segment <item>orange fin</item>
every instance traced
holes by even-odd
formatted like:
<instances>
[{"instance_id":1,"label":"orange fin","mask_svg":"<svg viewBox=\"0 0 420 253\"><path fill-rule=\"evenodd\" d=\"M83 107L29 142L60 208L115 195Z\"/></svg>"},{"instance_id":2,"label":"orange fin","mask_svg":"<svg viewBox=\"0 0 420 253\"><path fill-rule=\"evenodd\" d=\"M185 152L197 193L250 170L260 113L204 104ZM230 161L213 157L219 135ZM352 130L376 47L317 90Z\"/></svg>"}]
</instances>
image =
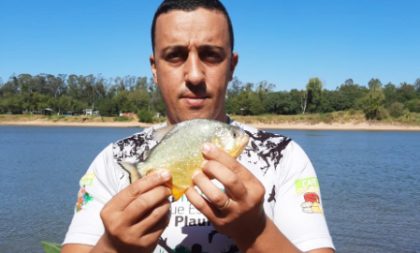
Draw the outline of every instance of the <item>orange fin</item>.
<instances>
[{"instance_id":1,"label":"orange fin","mask_svg":"<svg viewBox=\"0 0 420 253\"><path fill-rule=\"evenodd\" d=\"M172 194L174 198L174 201L179 200L177 199L181 198L181 196L185 193L186 189L184 189L174 186L172 186Z\"/></svg>"}]
</instances>

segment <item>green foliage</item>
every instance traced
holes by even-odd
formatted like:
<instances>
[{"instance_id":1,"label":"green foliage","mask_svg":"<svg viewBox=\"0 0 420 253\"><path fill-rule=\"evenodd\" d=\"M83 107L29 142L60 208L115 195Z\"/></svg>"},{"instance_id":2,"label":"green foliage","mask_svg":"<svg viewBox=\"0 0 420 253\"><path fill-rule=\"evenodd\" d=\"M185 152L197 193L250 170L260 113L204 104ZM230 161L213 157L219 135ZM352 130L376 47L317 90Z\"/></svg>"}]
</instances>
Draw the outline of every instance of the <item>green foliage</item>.
<instances>
[{"instance_id":1,"label":"green foliage","mask_svg":"<svg viewBox=\"0 0 420 253\"><path fill-rule=\"evenodd\" d=\"M137 114L141 122L153 122L155 114L166 116L165 104L157 87L152 80L145 77L128 76L105 79L101 76L87 75L59 75L41 74L33 76L28 74L21 74L10 78L5 82L0 83L0 114L40 114L47 108L52 108L53 114L62 115L83 115L86 109L98 110L101 116L117 117L121 113L133 112ZM225 106L227 113L238 115L257 115L274 114L291 115L302 114L306 112L326 114L339 111L364 112L366 118L379 120L388 117L387 109L392 117L406 117L408 112L420 112L420 78L416 80L414 84L402 83L398 86L390 83L383 86L378 78L370 80L367 87L354 83L352 79L348 79L335 90L325 90L319 77L311 78L303 90L295 89L288 91L273 91L275 85L264 81L258 83L242 82L235 77L228 87ZM322 116L326 122L332 120L327 116ZM121 117L114 120L126 120Z\"/></svg>"},{"instance_id":2,"label":"green foliage","mask_svg":"<svg viewBox=\"0 0 420 253\"><path fill-rule=\"evenodd\" d=\"M410 110L408 111L413 112L420 113L420 97L418 98L417 98L410 100L406 102L406 107Z\"/></svg>"},{"instance_id":3,"label":"green foliage","mask_svg":"<svg viewBox=\"0 0 420 253\"><path fill-rule=\"evenodd\" d=\"M307 86L306 87L306 91L307 97L306 95L307 103L307 108L308 112L319 112L320 110L322 97L323 89L323 85L320 79L318 78L311 78L308 82Z\"/></svg>"},{"instance_id":4,"label":"green foliage","mask_svg":"<svg viewBox=\"0 0 420 253\"><path fill-rule=\"evenodd\" d=\"M338 100L336 104L334 106L334 110L340 111L344 110L353 109L360 109L360 107L358 101L364 97L367 94L368 90L367 88L354 83L352 79L348 79L337 89L338 95Z\"/></svg>"},{"instance_id":5,"label":"green foliage","mask_svg":"<svg viewBox=\"0 0 420 253\"><path fill-rule=\"evenodd\" d=\"M41 241L41 244L44 250L44 253L60 253L61 249L61 245L59 244L45 241Z\"/></svg>"},{"instance_id":6,"label":"green foliage","mask_svg":"<svg viewBox=\"0 0 420 253\"><path fill-rule=\"evenodd\" d=\"M154 120L154 113L150 111L145 109L142 109L138 111L137 114L138 117L140 122L148 123L152 123Z\"/></svg>"},{"instance_id":7,"label":"green foliage","mask_svg":"<svg viewBox=\"0 0 420 253\"><path fill-rule=\"evenodd\" d=\"M263 105L266 111L266 112L276 114L283 114L287 115L296 114L300 113L300 105L299 100L293 99L293 97L291 93L287 92L274 92L267 94L266 98L263 101Z\"/></svg>"},{"instance_id":8,"label":"green foliage","mask_svg":"<svg viewBox=\"0 0 420 253\"><path fill-rule=\"evenodd\" d=\"M363 99L362 101L363 105L364 108L363 108L366 118L370 120L380 120L386 118L387 114L386 110L382 105L385 98L385 96L382 89L382 85L379 79L371 79L368 84L369 88L369 91Z\"/></svg>"},{"instance_id":9,"label":"green foliage","mask_svg":"<svg viewBox=\"0 0 420 253\"><path fill-rule=\"evenodd\" d=\"M46 108L51 108L55 114L64 114L66 115L83 114L85 109L99 110L102 116L115 116L122 112L135 112L145 106L151 105L151 110L156 110L164 114L164 108L162 111L162 100L154 86L153 82L149 82L146 77L139 77L129 76L106 80L100 76L86 75L61 75L55 76L47 74L42 74L34 76L27 74L22 74L17 76L13 76L5 83L0 86L0 113L5 113L20 114L24 113L33 114L40 114ZM155 105L160 108L154 108Z\"/></svg>"},{"instance_id":10,"label":"green foliage","mask_svg":"<svg viewBox=\"0 0 420 253\"><path fill-rule=\"evenodd\" d=\"M388 111L391 117L396 118L400 117L406 113L406 111L403 104L399 102L394 102L389 106Z\"/></svg>"}]
</instances>

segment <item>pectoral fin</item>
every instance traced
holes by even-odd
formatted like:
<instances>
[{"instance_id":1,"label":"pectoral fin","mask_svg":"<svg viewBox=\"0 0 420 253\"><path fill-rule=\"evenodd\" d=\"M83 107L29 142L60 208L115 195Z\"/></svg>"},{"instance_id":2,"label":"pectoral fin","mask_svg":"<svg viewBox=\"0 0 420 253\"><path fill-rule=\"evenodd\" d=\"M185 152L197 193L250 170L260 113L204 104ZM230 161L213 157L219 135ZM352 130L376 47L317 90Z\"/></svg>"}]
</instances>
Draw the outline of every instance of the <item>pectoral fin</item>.
<instances>
[{"instance_id":1,"label":"pectoral fin","mask_svg":"<svg viewBox=\"0 0 420 253\"><path fill-rule=\"evenodd\" d=\"M119 162L119 164L124 170L128 172L129 176L130 183L132 183L140 178L140 174L139 174L135 165L135 164L124 162Z\"/></svg>"},{"instance_id":2,"label":"pectoral fin","mask_svg":"<svg viewBox=\"0 0 420 253\"><path fill-rule=\"evenodd\" d=\"M180 188L172 185L172 194L174 198L174 202L175 201L181 198L181 196L185 193L186 189Z\"/></svg>"}]
</instances>

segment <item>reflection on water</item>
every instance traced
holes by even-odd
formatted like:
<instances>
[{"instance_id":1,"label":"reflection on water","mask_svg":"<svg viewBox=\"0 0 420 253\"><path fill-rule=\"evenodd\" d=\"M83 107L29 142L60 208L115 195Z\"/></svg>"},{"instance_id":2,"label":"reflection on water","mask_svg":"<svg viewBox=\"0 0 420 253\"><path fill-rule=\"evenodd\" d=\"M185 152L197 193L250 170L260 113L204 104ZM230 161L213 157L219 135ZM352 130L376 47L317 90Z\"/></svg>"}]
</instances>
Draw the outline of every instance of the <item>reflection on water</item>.
<instances>
[{"instance_id":1,"label":"reflection on water","mask_svg":"<svg viewBox=\"0 0 420 253\"><path fill-rule=\"evenodd\" d=\"M327 131L299 131L283 130L278 132L291 137L303 147L316 167L321 187L325 212L335 244L339 252L420 252L420 186L420 164L418 160L420 148L420 133L398 132L349 132ZM78 180L99 151L111 142L140 130L126 128L0 127L0 198L2 202L0 206L0 251L12 253L17 252L42 252L39 242L45 240L61 242L71 218L78 188Z\"/></svg>"}]
</instances>

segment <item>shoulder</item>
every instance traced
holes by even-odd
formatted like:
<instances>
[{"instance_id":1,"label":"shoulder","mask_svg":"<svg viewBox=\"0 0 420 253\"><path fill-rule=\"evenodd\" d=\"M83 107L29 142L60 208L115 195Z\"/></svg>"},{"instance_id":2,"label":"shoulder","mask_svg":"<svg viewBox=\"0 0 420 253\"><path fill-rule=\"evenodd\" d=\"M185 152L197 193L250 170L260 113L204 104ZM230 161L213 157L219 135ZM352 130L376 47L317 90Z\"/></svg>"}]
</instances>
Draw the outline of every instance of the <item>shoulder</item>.
<instances>
[{"instance_id":1,"label":"shoulder","mask_svg":"<svg viewBox=\"0 0 420 253\"><path fill-rule=\"evenodd\" d=\"M151 128L146 128L142 131L125 138L121 139L117 141L112 144L112 150L114 159L118 161L127 160L134 162L142 161L146 158L146 154L152 147L156 145L156 142L153 136L154 131L162 127L166 124L160 124L150 127Z\"/></svg>"},{"instance_id":2,"label":"shoulder","mask_svg":"<svg viewBox=\"0 0 420 253\"><path fill-rule=\"evenodd\" d=\"M241 128L249 135L250 139L249 144L248 142L247 152L253 152L257 153L261 156L270 156L274 155L277 156L281 156L278 158L281 158L283 151L289 147L293 143L292 139L286 136L276 133L258 129L235 121L231 124Z\"/></svg>"},{"instance_id":3,"label":"shoulder","mask_svg":"<svg viewBox=\"0 0 420 253\"><path fill-rule=\"evenodd\" d=\"M244 130L250 137L250 141L251 143L262 144L267 144L271 143L272 144L283 143L283 145L287 146L287 144L292 141L289 137L276 133L257 129L248 125L233 121L231 124L240 128Z\"/></svg>"}]
</instances>

